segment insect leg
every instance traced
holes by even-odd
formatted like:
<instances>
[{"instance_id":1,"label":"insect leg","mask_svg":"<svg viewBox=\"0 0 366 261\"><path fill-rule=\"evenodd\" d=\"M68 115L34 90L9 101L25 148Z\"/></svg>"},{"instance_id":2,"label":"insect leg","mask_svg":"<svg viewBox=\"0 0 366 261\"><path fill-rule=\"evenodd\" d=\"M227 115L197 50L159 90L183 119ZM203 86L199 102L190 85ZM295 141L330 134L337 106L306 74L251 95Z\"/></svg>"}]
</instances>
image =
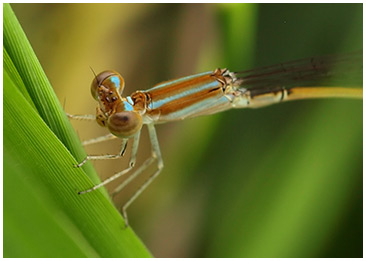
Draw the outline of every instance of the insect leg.
<instances>
[{"instance_id":1,"label":"insect leg","mask_svg":"<svg viewBox=\"0 0 366 261\"><path fill-rule=\"evenodd\" d=\"M95 138L83 141L82 144L84 146L93 144L105 141L111 140L117 138L116 136L110 133L109 134Z\"/></svg>"},{"instance_id":2,"label":"insect leg","mask_svg":"<svg viewBox=\"0 0 366 261\"><path fill-rule=\"evenodd\" d=\"M91 188L83 191L78 192L78 194L84 194L95 190L105 185L118 178L127 173L132 169L134 165L134 161L136 157L138 146L140 134L140 131L135 135L134 140L134 144L132 148L131 157L129 165L129 167L120 172L119 172L108 178L99 184L98 184ZM109 156L109 158L105 157L103 159L108 159L112 158L111 156L115 156L118 156L116 155L106 155L105 156ZM127 138L126 140L123 144L121 152L122 154L124 151L124 143L127 142ZM94 159L101 159L101 158L95 158L98 157L103 157L103 156L94 156L93 160ZM122 157L122 155L118 154L119 157Z\"/></svg>"},{"instance_id":3,"label":"insect leg","mask_svg":"<svg viewBox=\"0 0 366 261\"><path fill-rule=\"evenodd\" d=\"M94 115L73 115L66 113L67 117L71 119L78 120L94 120L94 121L96 120L96 116Z\"/></svg>"},{"instance_id":4,"label":"insect leg","mask_svg":"<svg viewBox=\"0 0 366 261\"><path fill-rule=\"evenodd\" d=\"M119 186L115 190L112 194L112 197L118 193L134 179L152 164L157 159L157 170L145 181L129 199L122 207L122 212L125 222L126 228L128 225L128 221L127 214L126 210L131 204L150 184L159 174L163 168L163 162L156 133L155 128L153 124L149 124L147 125L152 147L152 153L151 157L146 160L134 173Z\"/></svg>"}]
</instances>

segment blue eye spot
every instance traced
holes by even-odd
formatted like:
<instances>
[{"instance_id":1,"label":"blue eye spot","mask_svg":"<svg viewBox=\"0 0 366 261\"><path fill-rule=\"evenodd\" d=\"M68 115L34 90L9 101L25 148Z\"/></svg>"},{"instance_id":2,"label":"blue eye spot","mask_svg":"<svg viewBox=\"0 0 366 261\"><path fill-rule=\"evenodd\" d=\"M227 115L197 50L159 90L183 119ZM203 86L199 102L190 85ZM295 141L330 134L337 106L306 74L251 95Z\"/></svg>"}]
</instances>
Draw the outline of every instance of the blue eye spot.
<instances>
[{"instance_id":1,"label":"blue eye spot","mask_svg":"<svg viewBox=\"0 0 366 261\"><path fill-rule=\"evenodd\" d=\"M110 78L111 82L115 84L116 88L119 89L120 87L120 81L119 77L115 76L114 76Z\"/></svg>"}]
</instances>

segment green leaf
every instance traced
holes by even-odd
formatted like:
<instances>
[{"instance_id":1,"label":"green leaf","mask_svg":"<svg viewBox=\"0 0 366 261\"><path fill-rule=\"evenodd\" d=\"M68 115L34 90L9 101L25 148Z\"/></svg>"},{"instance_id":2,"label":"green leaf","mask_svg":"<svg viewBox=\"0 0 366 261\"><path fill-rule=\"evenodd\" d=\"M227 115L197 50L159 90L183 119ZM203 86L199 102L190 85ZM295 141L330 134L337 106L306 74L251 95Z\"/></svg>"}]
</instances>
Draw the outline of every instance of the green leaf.
<instances>
[{"instance_id":1,"label":"green leaf","mask_svg":"<svg viewBox=\"0 0 366 261\"><path fill-rule=\"evenodd\" d=\"M9 4L4 4L4 257L149 257L150 253L130 228L124 229L124 221L103 190L98 190L85 195L78 195L77 192L90 186L99 180L90 163L83 170L72 166L86 155L45 75Z\"/></svg>"}]
</instances>

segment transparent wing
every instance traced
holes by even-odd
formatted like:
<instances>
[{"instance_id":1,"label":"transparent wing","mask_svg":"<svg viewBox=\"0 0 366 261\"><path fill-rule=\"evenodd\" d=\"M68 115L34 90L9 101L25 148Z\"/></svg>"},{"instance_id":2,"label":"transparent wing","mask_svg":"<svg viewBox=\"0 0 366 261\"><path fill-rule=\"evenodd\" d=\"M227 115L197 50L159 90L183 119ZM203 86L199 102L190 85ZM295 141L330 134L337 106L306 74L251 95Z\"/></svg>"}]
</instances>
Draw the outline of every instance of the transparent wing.
<instances>
[{"instance_id":1,"label":"transparent wing","mask_svg":"<svg viewBox=\"0 0 366 261\"><path fill-rule=\"evenodd\" d=\"M265 93L280 88L290 89L291 87L324 86L353 86L362 87L362 71L363 67L362 60L362 51L339 55L333 55L317 57L302 59L270 66L249 70L237 72L234 73L237 78L236 84L257 93Z\"/></svg>"}]
</instances>

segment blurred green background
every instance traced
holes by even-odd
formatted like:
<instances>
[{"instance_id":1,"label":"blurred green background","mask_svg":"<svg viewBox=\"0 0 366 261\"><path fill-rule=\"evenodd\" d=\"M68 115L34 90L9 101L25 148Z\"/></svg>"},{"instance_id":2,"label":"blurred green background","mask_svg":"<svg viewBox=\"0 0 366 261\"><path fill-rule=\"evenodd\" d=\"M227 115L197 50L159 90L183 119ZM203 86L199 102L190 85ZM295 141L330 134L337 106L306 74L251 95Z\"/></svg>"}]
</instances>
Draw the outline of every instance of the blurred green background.
<instances>
[{"instance_id":1,"label":"blurred green background","mask_svg":"<svg viewBox=\"0 0 366 261\"><path fill-rule=\"evenodd\" d=\"M155 257L362 257L362 102L353 100L319 100L287 103L256 110L233 110L210 116L156 126L165 165L159 178L140 196L128 210L130 224ZM119 71L126 80L126 95L138 89L146 89L161 81L226 66L233 71L274 64L300 58L353 51L362 49L362 4L87 4L11 4L58 96L66 111L72 114L94 114L96 103L91 97L89 87L93 77L89 65L97 72L107 69ZM72 122L82 141L108 133L95 123ZM128 157L122 160L93 162L102 179L126 167ZM103 144L86 147L89 154L116 153L120 142L110 141ZM143 176L114 199L118 208L151 172ZM139 164L150 155L150 146L146 131L143 130L138 159ZM106 186L111 191L118 182Z\"/></svg>"}]
</instances>

